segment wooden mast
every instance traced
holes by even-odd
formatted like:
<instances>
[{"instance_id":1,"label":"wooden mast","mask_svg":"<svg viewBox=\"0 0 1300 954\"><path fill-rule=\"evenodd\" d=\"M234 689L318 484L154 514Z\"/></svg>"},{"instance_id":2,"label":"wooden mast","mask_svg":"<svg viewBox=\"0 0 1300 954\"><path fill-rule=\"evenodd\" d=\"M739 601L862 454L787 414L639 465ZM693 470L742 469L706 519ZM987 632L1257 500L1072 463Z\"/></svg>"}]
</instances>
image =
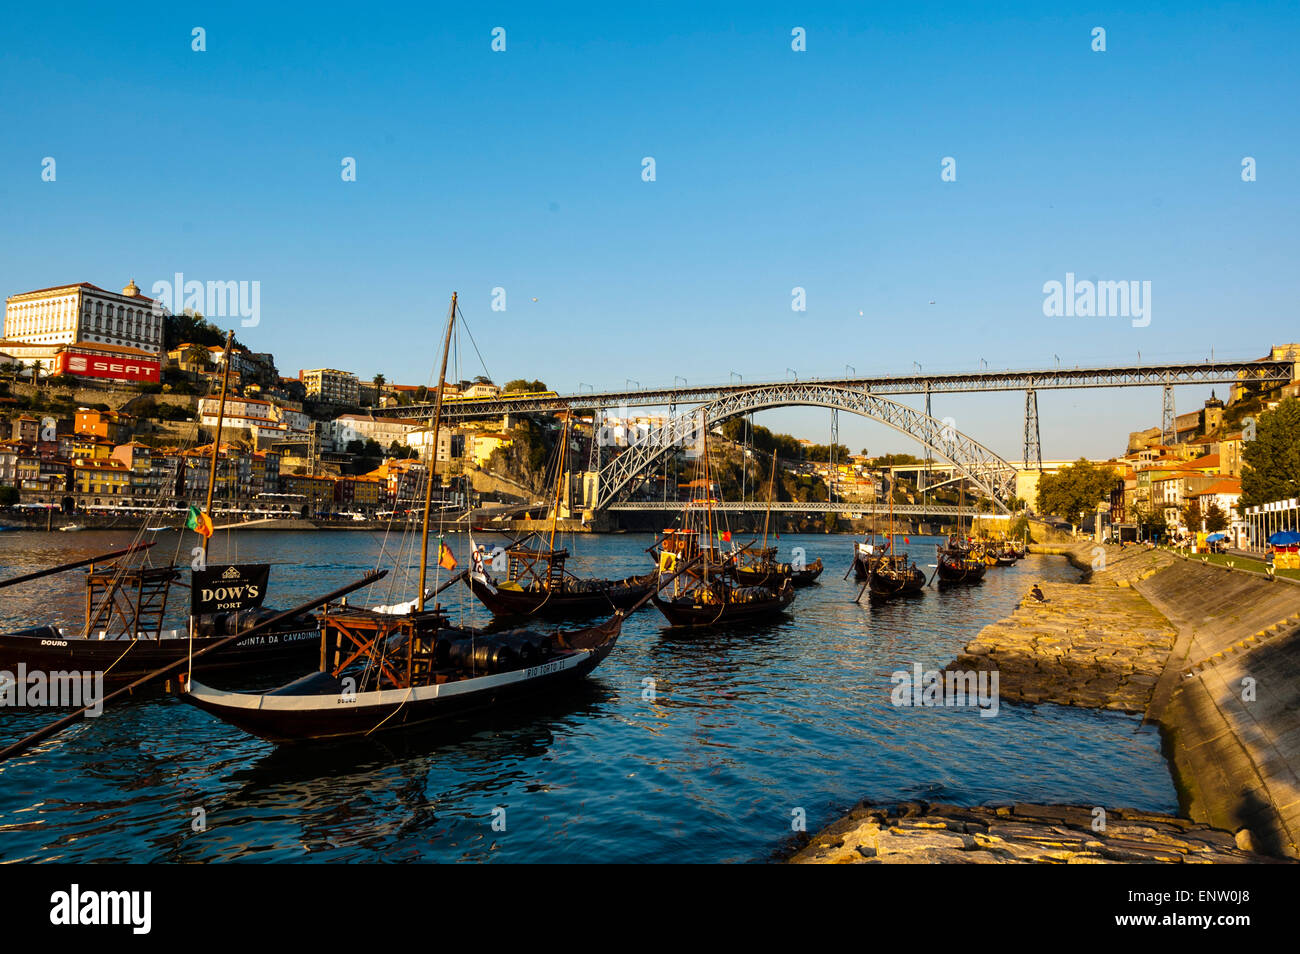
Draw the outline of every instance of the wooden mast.
<instances>
[{"instance_id":1,"label":"wooden mast","mask_svg":"<svg viewBox=\"0 0 1300 954\"><path fill-rule=\"evenodd\" d=\"M212 516L212 508L219 454L231 361L230 357L234 334L233 328L228 334L223 353L223 372L216 429L211 456L209 478L206 496L205 513L210 520ZM203 552L205 566L211 534L203 536Z\"/></svg>"},{"instance_id":2,"label":"wooden mast","mask_svg":"<svg viewBox=\"0 0 1300 954\"><path fill-rule=\"evenodd\" d=\"M701 409L701 424L702 432L701 443L706 513L705 526L706 538L703 548L711 548L714 540L712 511L711 483L708 462L707 433L707 420L706 413ZM708 580L709 560L705 549L703 580L707 586Z\"/></svg>"},{"instance_id":3,"label":"wooden mast","mask_svg":"<svg viewBox=\"0 0 1300 954\"><path fill-rule=\"evenodd\" d=\"M567 414L562 429L560 451L557 463L557 472L555 496L555 500L549 538L549 547L553 560L554 548L554 541L560 506L561 490L564 477L564 469L568 441L569 417Z\"/></svg>"},{"instance_id":4,"label":"wooden mast","mask_svg":"<svg viewBox=\"0 0 1300 954\"><path fill-rule=\"evenodd\" d=\"M774 448L770 479L767 506L765 514L762 549L765 551L766 547L774 488L775 471L777 464L777 452Z\"/></svg>"},{"instance_id":5,"label":"wooden mast","mask_svg":"<svg viewBox=\"0 0 1300 954\"><path fill-rule=\"evenodd\" d=\"M436 473L437 444L449 352L457 305L457 293L453 292L450 306L439 375L438 389L436 394L432 433L429 444L428 467L421 536L421 552L419 586L417 612L423 612L425 607L425 595L427 568L428 534L432 495L432 488Z\"/></svg>"}]
</instances>

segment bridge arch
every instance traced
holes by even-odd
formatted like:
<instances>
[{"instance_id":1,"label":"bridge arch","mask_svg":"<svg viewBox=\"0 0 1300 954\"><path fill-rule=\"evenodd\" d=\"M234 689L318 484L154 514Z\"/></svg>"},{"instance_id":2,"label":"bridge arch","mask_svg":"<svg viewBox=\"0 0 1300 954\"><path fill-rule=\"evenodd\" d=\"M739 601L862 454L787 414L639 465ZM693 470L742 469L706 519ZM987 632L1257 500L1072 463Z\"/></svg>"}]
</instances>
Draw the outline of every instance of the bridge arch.
<instances>
[{"instance_id":1,"label":"bridge arch","mask_svg":"<svg viewBox=\"0 0 1300 954\"><path fill-rule=\"evenodd\" d=\"M665 425L648 433L600 470L596 509L602 510L624 498L664 455L677 446L698 447L701 436L700 423L702 413L708 430L734 417L760 410L789 406L819 406L855 414L880 422L924 445L951 464L989 497L1000 512L1009 513L1015 487L1015 467L986 447L942 421L910 407L866 391L840 385L790 382L756 387L727 394L718 399L672 417Z\"/></svg>"}]
</instances>

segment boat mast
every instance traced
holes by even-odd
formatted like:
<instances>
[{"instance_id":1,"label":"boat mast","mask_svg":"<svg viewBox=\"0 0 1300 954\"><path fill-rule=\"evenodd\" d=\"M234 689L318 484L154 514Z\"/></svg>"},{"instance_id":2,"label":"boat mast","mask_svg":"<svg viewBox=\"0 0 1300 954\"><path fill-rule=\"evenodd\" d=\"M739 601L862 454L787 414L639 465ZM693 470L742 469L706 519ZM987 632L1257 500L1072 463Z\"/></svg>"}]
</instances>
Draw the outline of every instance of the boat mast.
<instances>
[{"instance_id":1,"label":"boat mast","mask_svg":"<svg viewBox=\"0 0 1300 954\"><path fill-rule=\"evenodd\" d=\"M777 464L777 452L774 448L768 495L767 507L765 513L762 548L765 552L766 547L771 510L773 497L775 472Z\"/></svg>"},{"instance_id":2,"label":"boat mast","mask_svg":"<svg viewBox=\"0 0 1300 954\"><path fill-rule=\"evenodd\" d=\"M889 530L890 540L889 553L891 561L895 555L896 534L895 531L892 474L892 469L888 493L889 511Z\"/></svg>"},{"instance_id":3,"label":"boat mast","mask_svg":"<svg viewBox=\"0 0 1300 954\"><path fill-rule=\"evenodd\" d=\"M554 553L554 541L560 505L561 491L564 475L564 469L568 440L569 418L567 415L562 429L560 449L557 465L557 471L555 495L555 500L550 531L549 548L552 554Z\"/></svg>"},{"instance_id":4,"label":"boat mast","mask_svg":"<svg viewBox=\"0 0 1300 954\"><path fill-rule=\"evenodd\" d=\"M421 536L421 552L419 586L417 612L423 612L425 607L425 592L427 569L429 519L431 509L432 487L436 472L436 462L437 444L449 352L457 305L457 293L453 291L447 324L435 403L432 432L428 446L426 486Z\"/></svg>"},{"instance_id":5,"label":"boat mast","mask_svg":"<svg viewBox=\"0 0 1300 954\"><path fill-rule=\"evenodd\" d=\"M705 557L703 561L703 579L707 586L708 580L709 559L706 548L711 548L714 540L712 512L712 504L711 483L708 462L707 433L707 421L706 412L701 410L701 420L702 436L701 443L706 513L705 518L705 525L706 539L703 550Z\"/></svg>"},{"instance_id":6,"label":"boat mast","mask_svg":"<svg viewBox=\"0 0 1300 954\"><path fill-rule=\"evenodd\" d=\"M230 357L234 334L233 328L228 333L223 354L223 372L216 429L210 462L210 470L206 496L205 513L211 519L220 444L221 440L231 361ZM205 566L211 535L203 536L203 553Z\"/></svg>"}]
</instances>

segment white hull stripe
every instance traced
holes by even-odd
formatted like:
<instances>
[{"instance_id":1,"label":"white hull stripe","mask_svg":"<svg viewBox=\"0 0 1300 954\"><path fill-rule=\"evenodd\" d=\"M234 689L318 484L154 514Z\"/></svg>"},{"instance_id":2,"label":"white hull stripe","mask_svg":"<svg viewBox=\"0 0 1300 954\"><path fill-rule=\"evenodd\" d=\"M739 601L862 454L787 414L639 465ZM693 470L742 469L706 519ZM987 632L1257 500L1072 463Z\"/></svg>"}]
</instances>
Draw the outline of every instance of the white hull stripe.
<instances>
[{"instance_id":1,"label":"white hull stripe","mask_svg":"<svg viewBox=\"0 0 1300 954\"><path fill-rule=\"evenodd\" d=\"M354 693L349 696L339 694L323 695L273 695L227 692L211 688L195 681L191 682L189 692L195 699L230 708L272 711L336 711L342 706L357 710L389 706L405 702L419 702L445 698L514 685L552 674L574 669L587 659L590 650L575 650L570 655L529 668L423 687Z\"/></svg>"}]
</instances>

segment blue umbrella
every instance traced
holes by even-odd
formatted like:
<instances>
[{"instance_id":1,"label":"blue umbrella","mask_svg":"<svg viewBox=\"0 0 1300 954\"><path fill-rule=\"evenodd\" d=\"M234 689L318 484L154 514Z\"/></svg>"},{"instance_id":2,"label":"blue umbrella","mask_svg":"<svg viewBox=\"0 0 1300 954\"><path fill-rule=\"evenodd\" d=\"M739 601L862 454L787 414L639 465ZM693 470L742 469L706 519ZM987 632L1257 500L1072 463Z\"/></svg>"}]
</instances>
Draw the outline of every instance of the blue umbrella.
<instances>
[{"instance_id":1,"label":"blue umbrella","mask_svg":"<svg viewBox=\"0 0 1300 954\"><path fill-rule=\"evenodd\" d=\"M1206 542L1213 542L1227 539L1227 535L1221 531L1209 534L1206 538Z\"/></svg>"},{"instance_id":2,"label":"blue umbrella","mask_svg":"<svg viewBox=\"0 0 1300 954\"><path fill-rule=\"evenodd\" d=\"M1274 533L1268 537L1267 543L1277 546L1293 546L1300 545L1300 533L1292 530L1282 530Z\"/></svg>"}]
</instances>

